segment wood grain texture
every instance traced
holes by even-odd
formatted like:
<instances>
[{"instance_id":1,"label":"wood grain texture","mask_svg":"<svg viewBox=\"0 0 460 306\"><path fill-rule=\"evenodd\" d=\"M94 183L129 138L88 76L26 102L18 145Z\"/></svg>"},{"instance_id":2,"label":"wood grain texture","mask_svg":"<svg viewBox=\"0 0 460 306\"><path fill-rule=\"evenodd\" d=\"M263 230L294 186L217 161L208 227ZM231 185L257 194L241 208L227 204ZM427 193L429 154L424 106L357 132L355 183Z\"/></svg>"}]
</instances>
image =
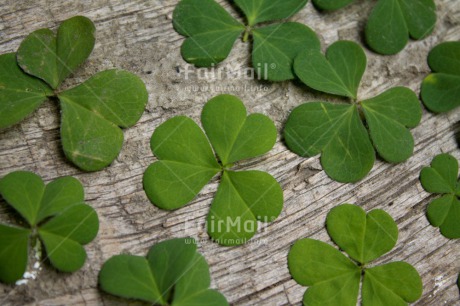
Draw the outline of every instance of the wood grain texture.
<instances>
[{"instance_id":1,"label":"wood grain texture","mask_svg":"<svg viewBox=\"0 0 460 306\"><path fill-rule=\"evenodd\" d=\"M144 255L152 244L173 237L192 236L200 240L199 250L209 262L213 280L212 286L222 292L233 305L300 305L305 288L295 283L289 275L286 258L290 247L298 238L309 237L330 242L324 226L326 215L331 208L345 202L358 204L368 211L375 208L385 209L396 221L401 233L394 249L375 263L403 260L415 266L423 278L424 289L422 298L414 305L459 305L459 290L455 284L460 268L460 241L447 239L440 235L439 230L429 225L425 215L427 204L434 198L424 191L418 180L420 170L438 153L449 152L459 159L458 141L460 110L436 116L424 110L422 123L412 131L416 142L414 155L404 163L393 165L378 160L369 176L357 184L343 184L331 181L321 169L318 157L303 159L288 151L280 138L273 150L266 155L237 164L237 169L258 169L268 171L280 182L284 190L285 204L281 216L274 222L265 227L247 245L231 248L221 247L209 241L204 224L217 183L215 178L190 205L172 212L162 211L150 204L142 188L142 173L155 160L149 148L149 138L157 126L174 115L187 115L198 121L202 107L208 99L220 93L235 94L242 98L250 112L260 112L272 117L280 132L290 110L305 101L332 100L336 98L310 91L298 82L287 82L272 84L232 77L245 72L250 62L250 45L237 41L229 58L221 66L225 73L221 79L197 71L182 60L179 49L183 38L172 29L171 18L177 0L104 0L54 1L50 0L0 1L0 53L14 52L27 34L41 27L56 27L63 20L75 15L84 15L94 20L97 30L97 44L87 63L65 82L64 88L74 86L99 71L115 67L126 69L138 74L146 83L150 96L146 111L137 125L124 131L125 141L122 152L110 167L97 173L83 173L68 163L62 153L59 136L59 107L52 102L47 102L21 123L0 132L0 177L14 170L30 170L40 175L48 182L61 176L72 175L81 180L85 188L87 202L97 210L100 220L99 236L86 247L88 258L81 271L71 274L55 272L45 261L37 270L32 257L28 271L36 273L37 277L20 286L0 285L0 305L136 305L103 293L97 289L97 275L103 262L119 252ZM418 93L421 81L429 72L425 57L431 48L442 41L460 39L460 2L456 0L437 0L438 22L434 33L422 41L410 41L407 47L397 55L383 57L366 50L369 64L358 94L361 99L371 97L393 86L407 86ZM338 39L353 40L363 44L362 34L366 19L375 1L358 0L347 8L331 13L320 13L310 4L292 19L307 24L318 33L324 49ZM0 202L0 222L18 222L4 202ZM222 0L225 6L235 17L239 14L227 2ZM186 68L193 72L186 77Z\"/></svg>"}]
</instances>

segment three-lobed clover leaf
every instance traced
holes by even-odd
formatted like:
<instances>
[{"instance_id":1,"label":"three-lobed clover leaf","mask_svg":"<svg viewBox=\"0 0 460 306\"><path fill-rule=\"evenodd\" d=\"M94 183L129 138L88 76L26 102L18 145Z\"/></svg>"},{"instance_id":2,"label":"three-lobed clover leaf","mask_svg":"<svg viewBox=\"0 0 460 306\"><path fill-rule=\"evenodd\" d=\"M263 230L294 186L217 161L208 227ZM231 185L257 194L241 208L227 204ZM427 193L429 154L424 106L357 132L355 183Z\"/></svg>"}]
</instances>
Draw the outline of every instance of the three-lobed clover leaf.
<instances>
[{"instance_id":1,"label":"three-lobed clover leaf","mask_svg":"<svg viewBox=\"0 0 460 306\"><path fill-rule=\"evenodd\" d=\"M21 278L27 267L29 245L34 244L35 239L39 239L45 248L46 252L46 257L56 269L66 272L72 272L81 268L86 260L86 252L82 246L92 241L97 234L99 226L98 218L94 209L84 203L84 191L80 182L72 177L65 177L57 179L46 185L39 176L30 172L19 171L8 174L0 180L0 194L11 207L19 213L29 226L25 228L10 225L0 224L0 281L7 283L12 283Z\"/></svg>"},{"instance_id":2,"label":"three-lobed clover leaf","mask_svg":"<svg viewBox=\"0 0 460 306\"><path fill-rule=\"evenodd\" d=\"M435 194L442 194L442 196L434 200L428 205L427 216L432 225L440 228L441 234L450 239L460 238L460 226L459 222L460 212L460 185L458 181L458 161L452 156L448 154L440 154L433 159L430 167L424 167L421 172L420 176L420 180L423 187L427 192Z\"/></svg>"},{"instance_id":3,"label":"three-lobed clover leaf","mask_svg":"<svg viewBox=\"0 0 460 306\"><path fill-rule=\"evenodd\" d=\"M164 241L152 246L146 258L141 256L125 255L116 255L105 262L99 274L99 284L104 291L117 296L145 301L155 305L188 306L198 305L215 306L224 306L228 305L224 296L216 290L209 289L210 283L209 267L204 257L197 252L195 240L191 238L177 238Z\"/></svg>"},{"instance_id":4,"label":"three-lobed clover leaf","mask_svg":"<svg viewBox=\"0 0 460 306\"><path fill-rule=\"evenodd\" d=\"M58 90L60 84L87 59L94 46L95 40L93 23L85 17L77 16L63 21L55 35L50 29L41 29L32 33L23 40L16 54L12 53L0 55L0 128L5 128L18 123L49 98L59 99L62 114L61 121L61 136L64 153L69 160L81 169L88 171L97 171L109 165L118 155L123 145L123 133L121 129L132 126L138 121L148 100L148 96L144 83L134 74L121 70L109 70L98 73L77 87L63 91Z\"/></svg>"},{"instance_id":5,"label":"three-lobed clover leaf","mask_svg":"<svg viewBox=\"0 0 460 306\"><path fill-rule=\"evenodd\" d=\"M284 132L285 141L290 150L301 156L313 156L321 153L321 162L325 171L332 179L342 182L355 182L366 176L373 166L375 159L374 148L384 160L393 163L398 163L406 160L412 155L414 144L413 136L408 129L417 126L421 119L421 106L415 93L408 88L400 87L393 88L373 98L357 102L358 87L366 67L366 57L361 47L354 42L346 41L339 41L329 46L325 56L317 51L303 52L295 59L294 68L300 80L313 89L350 98L351 104L341 104L325 102L308 102L294 109L287 120Z\"/></svg>"},{"instance_id":6,"label":"three-lobed clover leaf","mask_svg":"<svg viewBox=\"0 0 460 306\"><path fill-rule=\"evenodd\" d=\"M276 127L269 118L261 114L247 115L245 105L237 98L230 95L220 95L210 100L203 108L201 119L206 135L194 121L184 116L178 116L166 121L154 131L150 142L152 151L159 160L148 167L144 174L143 183L146 194L153 204L163 209L177 209L189 203L214 176L221 172L220 184L210 209L207 222L208 234L221 245L236 245L243 244L257 232L257 221L270 222L280 214L283 204L283 193L277 181L268 173L256 170L235 172L230 169L234 163L240 160L259 156L269 151L275 143L277 135Z\"/></svg>"},{"instance_id":7,"label":"three-lobed clover leaf","mask_svg":"<svg viewBox=\"0 0 460 306\"><path fill-rule=\"evenodd\" d=\"M433 30L436 22L436 7L433 0L379 0L369 16L365 31L366 41L370 48L378 53L387 55L399 53L406 45L410 37L416 40L422 39L429 35ZM313 3L319 8L325 10L334 10L339 9L353 2L355 0L313 0Z\"/></svg>"},{"instance_id":8,"label":"three-lobed clover leaf","mask_svg":"<svg viewBox=\"0 0 460 306\"><path fill-rule=\"evenodd\" d=\"M438 45L431 50L428 56L428 63L433 73L429 75L423 80L421 88L421 95L423 103L429 110L437 113L450 111L460 105L460 42L445 42Z\"/></svg>"},{"instance_id":9,"label":"three-lobed clover leaf","mask_svg":"<svg viewBox=\"0 0 460 306\"><path fill-rule=\"evenodd\" d=\"M181 54L186 61L200 67L209 67L223 61L229 54L237 38L244 32L243 40L246 41L250 33L253 38L252 64L260 78L273 81L281 81L294 79L292 65L295 57L303 50L320 50L320 43L315 33L308 27L300 23L294 22L277 23L261 27L254 27L260 22L270 22L291 17L306 5L307 0L235 0L235 4L240 8L246 17L248 23L247 28L234 18L223 8L213 0L181 0L174 11L173 18L173 24L176 31L187 38L181 48Z\"/></svg>"},{"instance_id":10,"label":"three-lobed clover leaf","mask_svg":"<svg viewBox=\"0 0 460 306\"><path fill-rule=\"evenodd\" d=\"M377 209L370 211L367 215L363 209L355 205L344 204L332 209L328 214L326 222L327 231L331 238L346 255L329 244L320 241L307 238L299 240L293 245L288 255L288 264L290 273L296 282L304 286L310 286L304 295L303 305L333 305L356 306L361 283L361 301L362 306L381 305L406 305L419 299L422 293L422 284L420 276L414 267L405 262L394 262L377 266L369 266L371 262L388 252L395 246L398 236L398 229L392 217L383 210Z\"/></svg>"}]
</instances>

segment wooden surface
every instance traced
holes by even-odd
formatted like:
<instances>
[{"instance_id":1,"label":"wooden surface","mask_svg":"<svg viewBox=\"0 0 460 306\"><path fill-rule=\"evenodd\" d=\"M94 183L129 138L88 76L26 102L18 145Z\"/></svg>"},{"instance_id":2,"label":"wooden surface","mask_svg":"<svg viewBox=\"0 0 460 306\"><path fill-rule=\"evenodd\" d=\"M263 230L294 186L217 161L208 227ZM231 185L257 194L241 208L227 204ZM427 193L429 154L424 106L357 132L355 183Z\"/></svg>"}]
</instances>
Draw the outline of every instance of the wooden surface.
<instances>
[{"instance_id":1,"label":"wooden surface","mask_svg":"<svg viewBox=\"0 0 460 306\"><path fill-rule=\"evenodd\" d=\"M181 58L179 49L183 38L172 29L171 19L176 0L127 1L119 0L56 1L48 0L23 1L3 0L0 4L0 53L14 52L27 34L41 27L55 27L63 20L78 14L87 16L94 21L97 29L97 44L89 60L66 83L64 87L74 86L98 71L114 67L126 69L138 74L146 82L150 97L146 111L137 125L125 131L125 144L117 160L106 170L95 173L84 173L66 162L61 149L59 137L59 107L52 102L47 102L20 124L0 132L0 177L14 170L30 170L40 175L48 182L61 176L72 175L81 180L85 187L87 202L96 209L100 219L100 231L96 239L86 247L88 258L83 268L74 274L57 273L45 261L35 270L33 257L28 271L37 276L19 287L0 284L0 305L127 305L127 301L100 292L97 287L97 274L103 262L118 252L145 255L151 245L166 238L190 236L200 239L199 249L209 262L213 280L212 286L222 292L233 305L299 305L306 288L294 283L288 272L286 259L290 247L298 238L309 237L330 242L324 227L325 216L332 207L346 202L358 204L368 211L375 208L385 209L396 221L401 233L394 249L375 263L403 260L415 266L423 278L423 296L415 305L459 305L459 290L455 284L460 268L460 241L445 239L426 219L425 210L432 197L423 190L418 179L420 170L438 153L449 152L460 159L456 137L459 132L460 109L440 116L424 111L422 123L412 131L416 143L414 155L406 162L396 165L387 164L378 160L369 176L358 184L342 184L331 181L320 168L318 157L303 159L288 151L280 139L269 154L235 165L239 169L261 169L269 172L280 182L284 190L285 204L281 216L262 230L246 245L232 248L222 247L209 241L203 224L218 182L214 179L190 205L172 212L162 211L150 204L143 191L141 182L144 170L155 160L149 148L149 139L154 129L168 118L179 114L198 119L202 107L208 99L222 92L235 94L242 98L250 112L261 112L271 117L280 131L291 109L306 101L336 99L329 96L313 93L299 83L289 82L273 84L230 77L248 67L250 46L238 40L230 56L220 67L225 67L226 76L220 80L210 76L203 78L193 73L187 80L183 72L187 65ZM366 50L369 64L359 92L360 99L371 97L393 86L401 85L409 87L418 93L421 81L430 71L425 61L429 50L441 41L460 39L460 2L456 0L436 0L439 19L434 33L422 42L411 41L399 55L382 57ZM293 19L307 24L318 33L324 49L339 38L362 42L362 31L369 13L375 1L357 0L355 4L334 13L318 13L310 3ZM17 222L5 204L0 202L0 218L1 222ZM226 3L225 7L236 17L238 13Z\"/></svg>"}]
</instances>

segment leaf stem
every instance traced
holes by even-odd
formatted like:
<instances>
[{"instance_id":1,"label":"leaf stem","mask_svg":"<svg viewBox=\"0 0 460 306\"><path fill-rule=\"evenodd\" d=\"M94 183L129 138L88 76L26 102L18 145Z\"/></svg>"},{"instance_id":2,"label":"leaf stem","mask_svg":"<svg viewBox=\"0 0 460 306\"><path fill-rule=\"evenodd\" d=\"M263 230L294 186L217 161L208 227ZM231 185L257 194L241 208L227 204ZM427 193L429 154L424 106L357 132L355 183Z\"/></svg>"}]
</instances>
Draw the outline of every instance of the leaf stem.
<instances>
[{"instance_id":1,"label":"leaf stem","mask_svg":"<svg viewBox=\"0 0 460 306\"><path fill-rule=\"evenodd\" d=\"M246 29L244 33L242 41L245 42L247 42L249 37L250 31L251 30L250 27L246 27Z\"/></svg>"}]
</instances>

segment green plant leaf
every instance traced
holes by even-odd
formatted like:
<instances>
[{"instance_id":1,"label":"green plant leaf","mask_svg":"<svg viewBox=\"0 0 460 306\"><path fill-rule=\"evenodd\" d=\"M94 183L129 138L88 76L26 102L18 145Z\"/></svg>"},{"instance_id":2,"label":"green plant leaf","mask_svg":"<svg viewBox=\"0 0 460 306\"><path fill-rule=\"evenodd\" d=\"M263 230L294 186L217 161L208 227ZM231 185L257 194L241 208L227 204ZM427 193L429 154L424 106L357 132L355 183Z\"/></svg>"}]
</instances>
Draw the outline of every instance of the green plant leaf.
<instances>
[{"instance_id":1,"label":"green plant leaf","mask_svg":"<svg viewBox=\"0 0 460 306\"><path fill-rule=\"evenodd\" d=\"M22 41L17 53L17 60L24 72L41 79L51 86L55 90L60 82L57 70L58 62L59 62L57 52L57 43L55 34L49 29L40 29L31 33Z\"/></svg>"},{"instance_id":2,"label":"green plant leaf","mask_svg":"<svg viewBox=\"0 0 460 306\"><path fill-rule=\"evenodd\" d=\"M21 278L27 267L28 253L30 230L26 229L13 227L0 224L0 281L6 283L12 283Z\"/></svg>"},{"instance_id":3,"label":"green plant leaf","mask_svg":"<svg viewBox=\"0 0 460 306\"><path fill-rule=\"evenodd\" d=\"M400 0L399 4L404 16L406 22L410 37L416 40L422 39L429 35L434 29L436 22L437 17L436 14L436 8L435 4L433 0Z\"/></svg>"},{"instance_id":4,"label":"green plant leaf","mask_svg":"<svg viewBox=\"0 0 460 306\"><path fill-rule=\"evenodd\" d=\"M213 0L181 0L175 9L173 15L173 24L176 31L182 35L188 37L183 44L181 48L182 55L187 62L192 63L199 67L208 67L224 60L230 52L234 43L244 30L244 26L227 13L222 7Z\"/></svg>"},{"instance_id":5,"label":"green plant leaf","mask_svg":"<svg viewBox=\"0 0 460 306\"><path fill-rule=\"evenodd\" d=\"M427 36L433 31L436 21L436 8L433 0L379 0L377 4L372 11L365 29L366 40L371 49L381 54L396 54L404 48L408 41L409 35L415 39L421 39Z\"/></svg>"},{"instance_id":6,"label":"green plant leaf","mask_svg":"<svg viewBox=\"0 0 460 306\"><path fill-rule=\"evenodd\" d=\"M188 271L195 262L193 262L196 252L196 242L192 239L188 238L177 238L175 239L167 240L152 246L147 255L147 259L151 268L154 279L158 280L158 287L164 297L170 297L175 285L182 280L183 274L188 272ZM168 298L164 300L170 300Z\"/></svg>"},{"instance_id":7,"label":"green plant leaf","mask_svg":"<svg viewBox=\"0 0 460 306\"><path fill-rule=\"evenodd\" d=\"M148 167L144 174L143 183L146 194L153 204L163 209L176 209L185 205L195 197L211 178L220 172L222 173L221 181L207 220L213 224L230 218L230 224L214 228L208 224L208 233L219 243L225 245L243 244L257 232L257 221L270 222L280 214L283 203L283 193L277 181L268 173L257 171L234 172L229 170L236 161L261 155L269 151L275 143L277 134L276 128L269 118L261 114L247 115L244 105L238 98L228 95L221 95L212 99L204 106L201 117L203 127L209 139L195 122L187 117L179 116L168 120L157 128L151 137L151 150L160 159ZM216 160L212 149L213 147L221 163ZM235 230L235 222L241 224Z\"/></svg>"},{"instance_id":8,"label":"green plant leaf","mask_svg":"<svg viewBox=\"0 0 460 306\"><path fill-rule=\"evenodd\" d=\"M430 52L428 56L428 63L433 72L437 72L460 76L460 42L454 41L444 42L434 47Z\"/></svg>"},{"instance_id":9,"label":"green plant leaf","mask_svg":"<svg viewBox=\"0 0 460 306\"><path fill-rule=\"evenodd\" d=\"M284 135L286 143L290 150L301 156L308 157L322 153L321 160L322 165L327 174L335 180L342 182L354 182L363 178L372 168L375 158L375 154L367 132L361 120L356 106L317 102L311 102L301 105L292 111L285 126Z\"/></svg>"},{"instance_id":10,"label":"green plant leaf","mask_svg":"<svg viewBox=\"0 0 460 306\"><path fill-rule=\"evenodd\" d=\"M148 101L148 93L142 80L133 74L120 70L110 70L99 73L77 87L64 91L57 89L63 80L85 61L92 51L95 42L94 33L95 29L93 23L85 17L77 16L64 21L59 28L56 36L50 29L40 29L29 35L22 43L15 58L14 54L0 55L0 75L0 128L7 127L20 121L34 110L48 97L60 101L62 113L61 124L62 147L67 158L84 171L97 171L111 164L118 155L123 145L123 132L119 129L132 126L139 120ZM48 83L54 90L39 79Z\"/></svg>"},{"instance_id":11,"label":"green plant leaf","mask_svg":"<svg viewBox=\"0 0 460 306\"><path fill-rule=\"evenodd\" d=\"M267 173L259 171L244 171L240 172L224 171L219 187L214 199L208 216L207 225L208 232L212 239L222 245L238 245L244 243L252 237L257 231L257 221L270 222L274 220L281 212L283 204L283 193L281 188L275 179Z\"/></svg>"},{"instance_id":12,"label":"green plant leaf","mask_svg":"<svg viewBox=\"0 0 460 306\"><path fill-rule=\"evenodd\" d=\"M267 153L275 144L277 135L277 131L272 121L267 117L261 114L252 114L247 116L246 109L244 105L237 97L229 95L220 95L211 99L203 108L201 119L204 129L223 166L227 166L239 160L255 157Z\"/></svg>"},{"instance_id":13,"label":"green plant leaf","mask_svg":"<svg viewBox=\"0 0 460 306\"><path fill-rule=\"evenodd\" d=\"M295 78L293 68L294 60L298 54L307 50L320 52L320 42L315 32L305 25L295 22L286 22L286 23L270 25L265 27L254 29L252 33L254 39L254 43L252 55L252 63L256 71L260 78L275 81L283 81Z\"/></svg>"},{"instance_id":14,"label":"green plant leaf","mask_svg":"<svg viewBox=\"0 0 460 306\"><path fill-rule=\"evenodd\" d=\"M160 160L148 167L144 174L143 180L144 188L148 197L152 203L163 209L176 209L183 206L192 200L209 181L213 177L218 173L221 169L215 158L210 145L203 132L195 122L187 117L178 116L168 120L157 128L153 133L150 144L152 151Z\"/></svg>"},{"instance_id":15,"label":"green plant leaf","mask_svg":"<svg viewBox=\"0 0 460 306\"><path fill-rule=\"evenodd\" d=\"M424 167L421 172L420 179L423 187L427 192L434 193L455 193L457 185L458 171L458 161L454 157L449 154L439 154L433 159L431 163L431 167Z\"/></svg>"},{"instance_id":16,"label":"green plant leaf","mask_svg":"<svg viewBox=\"0 0 460 306\"><path fill-rule=\"evenodd\" d=\"M460 238L460 227L458 221L460 217L460 201L458 198L458 184L457 180L458 176L458 161L452 156L448 154L440 154L435 157L432 162L430 167L425 167L421 170L420 179L422 186L427 192L437 194L443 194L443 196L434 200L428 205L427 216L432 225L440 228L441 232L445 237L453 239Z\"/></svg>"},{"instance_id":17,"label":"green plant leaf","mask_svg":"<svg viewBox=\"0 0 460 306\"><path fill-rule=\"evenodd\" d=\"M39 222L64 210L68 207L69 203L78 204L84 202L84 190L82 184L75 177L63 177L55 180L46 185L43 195L38 213L37 220Z\"/></svg>"},{"instance_id":18,"label":"green plant leaf","mask_svg":"<svg viewBox=\"0 0 460 306\"><path fill-rule=\"evenodd\" d=\"M331 45L328 49L325 56L321 54L319 50L307 52L301 52L295 60L294 67L296 74L305 84L314 89L328 93L353 98L357 98L357 92L360 82L365 70L367 61L365 54L361 47L355 43L350 41L338 41Z\"/></svg>"},{"instance_id":19,"label":"green plant leaf","mask_svg":"<svg viewBox=\"0 0 460 306\"><path fill-rule=\"evenodd\" d=\"M243 41L246 41L251 33L254 40L252 59L254 69L260 79L275 81L282 81L294 78L292 67L293 61L300 51L309 50L320 50L320 44L316 34L308 27L300 23L290 22L269 25L264 27L253 27L256 23L288 18L305 6L308 0L240 0L234 1L245 14L249 23L247 27L238 22L218 4L213 0L181 0L174 11L173 18L174 27L178 33L186 37L181 49L182 57L188 62L200 67L210 67L224 60L229 54L236 39L244 32Z\"/></svg>"},{"instance_id":20,"label":"green plant leaf","mask_svg":"<svg viewBox=\"0 0 460 306\"><path fill-rule=\"evenodd\" d=\"M422 294L422 282L418 273L414 267L404 262L393 262L391 263L366 269L363 282L362 293L362 305L405 305L414 302L420 298Z\"/></svg>"},{"instance_id":21,"label":"green plant leaf","mask_svg":"<svg viewBox=\"0 0 460 306\"><path fill-rule=\"evenodd\" d=\"M0 180L0 193L7 203L12 207L32 226L36 225L37 221L37 216L40 210L41 202L45 189L45 185L40 177L31 172L21 171L17 171L8 174Z\"/></svg>"},{"instance_id":22,"label":"green plant leaf","mask_svg":"<svg viewBox=\"0 0 460 306\"><path fill-rule=\"evenodd\" d=\"M395 87L371 99L360 102L369 128L369 132L375 148L381 157L388 162L398 163L406 160L413 154L414 142L413 137L408 128L412 128L418 125L421 121L422 113L419 100L413 91L404 87Z\"/></svg>"},{"instance_id":23,"label":"green plant leaf","mask_svg":"<svg viewBox=\"0 0 460 306\"><path fill-rule=\"evenodd\" d=\"M423 80L421 90L421 96L425 106L432 112L441 113L450 111L460 106L460 101L458 98L460 91L460 76L450 75L443 73L432 73Z\"/></svg>"},{"instance_id":24,"label":"green plant leaf","mask_svg":"<svg viewBox=\"0 0 460 306\"><path fill-rule=\"evenodd\" d=\"M319 8L323 10L336 10L344 7L356 0L313 0L314 5Z\"/></svg>"},{"instance_id":25,"label":"green plant leaf","mask_svg":"<svg viewBox=\"0 0 460 306\"><path fill-rule=\"evenodd\" d=\"M196 252L195 241L191 238L180 238L164 241L152 246L146 259L142 257L130 255L120 255L114 256L104 263L99 275L99 284L104 291L118 296L146 301L155 305L192 306L196 305L215 306L224 306L228 304L224 296L215 290L209 289L210 283L209 268L203 256Z\"/></svg>"},{"instance_id":26,"label":"green plant leaf","mask_svg":"<svg viewBox=\"0 0 460 306\"><path fill-rule=\"evenodd\" d=\"M344 96L352 99L350 105L322 102L311 102L300 106L293 110L287 121L284 132L284 138L289 149L298 155L309 157L322 153L321 162L324 169L331 178L340 182L355 182L365 177L374 165L375 155L373 146L384 160L395 163L407 160L413 153L414 141L409 129L419 124L422 112L417 96L411 90L401 87L392 88L376 97L362 101L357 100L358 87L366 66L366 57L361 47L354 42L346 41L338 41L329 47L325 56L318 52L313 51L299 54L294 63L295 72L304 83L310 87L327 93Z\"/></svg>"},{"instance_id":27,"label":"green plant leaf","mask_svg":"<svg viewBox=\"0 0 460 306\"><path fill-rule=\"evenodd\" d=\"M71 204L78 204L84 202L84 192L83 187L79 181L72 177L65 177L57 179L45 186L41 178L32 172L21 171L17 171L9 174L0 180L0 193L9 204L24 217L31 226L35 226L46 218L64 210Z\"/></svg>"},{"instance_id":28,"label":"green plant leaf","mask_svg":"<svg viewBox=\"0 0 460 306\"><path fill-rule=\"evenodd\" d=\"M0 244L4 252L0 251L0 280L10 283L20 278L27 268L28 248L29 237L33 241L38 237L45 246L47 255L52 265L60 271L71 272L78 270L85 263L86 255L83 245L89 243L94 239L98 231L99 224L97 215L93 208L83 203L84 199L84 192L81 183L73 177L67 177L59 178L45 186L41 178L34 173L22 171L17 171L9 174L0 180L0 193L7 203L15 209L28 223L31 229L20 229L0 224ZM14 261L15 268L10 267Z\"/></svg>"},{"instance_id":29,"label":"green plant leaf","mask_svg":"<svg viewBox=\"0 0 460 306\"><path fill-rule=\"evenodd\" d=\"M43 82L24 73L16 63L16 55L12 53L0 55L0 129L7 127L19 122L31 113L43 103L52 92L50 88Z\"/></svg>"},{"instance_id":30,"label":"green plant leaf","mask_svg":"<svg viewBox=\"0 0 460 306\"><path fill-rule=\"evenodd\" d=\"M148 94L145 85L139 77L129 72L121 70L107 70L96 74L78 86L63 92L58 95L59 99L63 102L77 104L93 112L102 118L113 123L118 126L125 128L133 126L140 118L146 104L148 98Z\"/></svg>"},{"instance_id":31,"label":"green plant leaf","mask_svg":"<svg viewBox=\"0 0 460 306\"><path fill-rule=\"evenodd\" d=\"M252 26L258 23L283 19L289 18L295 14L303 8L309 0L235 0L235 2L241 9L244 13L248 21L248 25Z\"/></svg>"},{"instance_id":32,"label":"green plant leaf","mask_svg":"<svg viewBox=\"0 0 460 306\"><path fill-rule=\"evenodd\" d=\"M422 39L429 35L433 30L435 26L437 17L435 4L433 0L378 0L369 17L365 29L366 42L373 51L382 54L395 54L402 50L406 45L410 37L416 40ZM335 10L346 6L355 0L313 0L314 5L323 10Z\"/></svg>"},{"instance_id":33,"label":"green plant leaf","mask_svg":"<svg viewBox=\"0 0 460 306\"><path fill-rule=\"evenodd\" d=\"M126 71L118 70L109 70L99 73L77 87L63 92L58 95L61 102L62 113L61 130L61 136L64 151L68 159L85 171L97 171L109 165L118 155L123 143L123 133L118 127L130 127L138 121L148 100L148 95L144 83L136 76Z\"/></svg>"},{"instance_id":34,"label":"green plant leaf","mask_svg":"<svg viewBox=\"0 0 460 306\"><path fill-rule=\"evenodd\" d=\"M39 228L40 233L44 233L58 235L66 239L70 239L84 245L92 241L97 235L99 223L96 212L89 206L85 204L77 204L69 207Z\"/></svg>"},{"instance_id":35,"label":"green plant leaf","mask_svg":"<svg viewBox=\"0 0 460 306\"><path fill-rule=\"evenodd\" d=\"M460 228L458 222L460 215L460 201L456 196L452 195L446 195L442 197L434 200L428 205L427 214L428 219L433 226L440 228L441 234L448 238L453 239L460 238Z\"/></svg>"},{"instance_id":36,"label":"green plant leaf","mask_svg":"<svg viewBox=\"0 0 460 306\"><path fill-rule=\"evenodd\" d=\"M111 294L130 299L136 299L162 305L167 304L163 299L151 272L149 263L145 257L129 255L117 255L112 257L104 263L99 274L99 283L102 290Z\"/></svg>"},{"instance_id":37,"label":"green plant leaf","mask_svg":"<svg viewBox=\"0 0 460 306\"><path fill-rule=\"evenodd\" d=\"M361 292L362 300L361 305L406 305L419 299L422 293L422 283L418 272L410 265L404 262L395 262L369 268L365 263L375 259L387 252L395 246L398 232L395 222L387 213L379 209L371 211L367 214L358 206L348 204L344 204L332 209L327 216L327 228L330 236L351 258L357 260L359 264L352 261L338 250L323 242L311 239L302 239L296 242L288 254L288 263L290 274L301 285L309 287L305 293L303 301L304 305L356 305L362 276L364 277Z\"/></svg>"},{"instance_id":38,"label":"green plant leaf","mask_svg":"<svg viewBox=\"0 0 460 306\"><path fill-rule=\"evenodd\" d=\"M211 281L209 273L209 267L204 257L200 254L196 253L186 274L183 274L174 291L174 300L171 306L210 306L229 305L223 295L217 291L209 288Z\"/></svg>"},{"instance_id":39,"label":"green plant leaf","mask_svg":"<svg viewBox=\"0 0 460 306\"><path fill-rule=\"evenodd\" d=\"M431 50L428 57L428 62L433 73L427 76L424 80L421 87L421 96L425 105L429 110L437 113L442 112L446 112L460 106L460 42L445 42L438 45Z\"/></svg>"},{"instance_id":40,"label":"green plant leaf","mask_svg":"<svg viewBox=\"0 0 460 306\"><path fill-rule=\"evenodd\" d=\"M332 209L329 213L326 220L327 230L333 241L353 259L362 264L365 264L378 258L389 251L395 246L398 236L398 230L396 224L389 214L382 210L373 210L366 215L363 209L355 205L348 204L344 204ZM379 242L377 245L375 241Z\"/></svg>"},{"instance_id":41,"label":"green plant leaf","mask_svg":"<svg viewBox=\"0 0 460 306\"><path fill-rule=\"evenodd\" d=\"M81 16L76 16L62 22L56 36L50 29L41 29L32 33L23 40L18 50L17 58L19 64L24 71L45 81L55 90L62 82L66 78L79 66L86 60L92 51L95 43L95 28L92 22L88 18Z\"/></svg>"},{"instance_id":42,"label":"green plant leaf","mask_svg":"<svg viewBox=\"0 0 460 306\"><path fill-rule=\"evenodd\" d=\"M82 16L75 16L63 22L58 29L57 36L57 47L58 61L57 70L60 82L66 78L88 58L94 48L95 40L95 27L91 20Z\"/></svg>"},{"instance_id":43,"label":"green plant leaf","mask_svg":"<svg viewBox=\"0 0 460 306\"><path fill-rule=\"evenodd\" d=\"M354 263L340 252L331 246L323 242L306 238L295 242L288 255L288 264L290 273L296 282L304 286L311 286L305 293L303 300L304 305L356 305L358 296L361 270Z\"/></svg>"},{"instance_id":44,"label":"green plant leaf","mask_svg":"<svg viewBox=\"0 0 460 306\"><path fill-rule=\"evenodd\" d=\"M62 115L61 120L61 140L65 155L73 163L83 170L88 171L95 171L100 170L109 165L118 156L123 144L123 132L114 124L100 117L94 113L78 104L63 101L61 104Z\"/></svg>"}]
</instances>

